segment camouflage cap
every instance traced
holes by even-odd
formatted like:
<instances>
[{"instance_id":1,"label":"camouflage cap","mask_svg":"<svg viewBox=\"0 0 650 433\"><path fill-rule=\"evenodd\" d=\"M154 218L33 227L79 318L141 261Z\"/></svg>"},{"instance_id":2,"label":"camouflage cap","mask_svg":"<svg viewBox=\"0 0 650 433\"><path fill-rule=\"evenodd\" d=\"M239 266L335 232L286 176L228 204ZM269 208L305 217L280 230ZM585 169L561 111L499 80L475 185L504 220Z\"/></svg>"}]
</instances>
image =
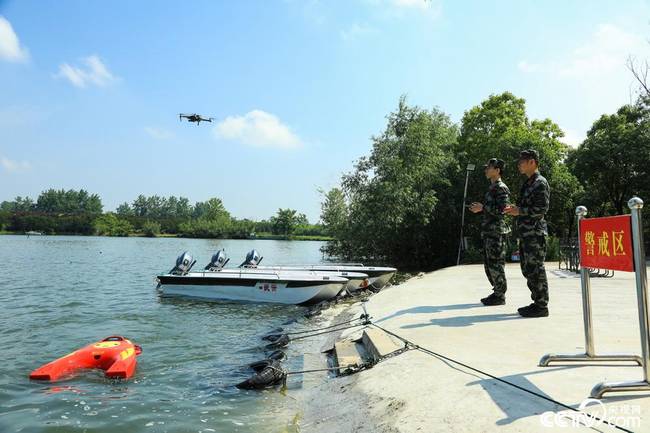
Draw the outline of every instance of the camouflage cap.
<instances>
[{"instance_id":1,"label":"camouflage cap","mask_svg":"<svg viewBox=\"0 0 650 433\"><path fill-rule=\"evenodd\" d=\"M503 173L503 171L505 167L505 161L495 158L490 158L484 166L484 168L487 168L488 166L500 169Z\"/></svg>"},{"instance_id":2,"label":"camouflage cap","mask_svg":"<svg viewBox=\"0 0 650 433\"><path fill-rule=\"evenodd\" d=\"M533 149L529 149L521 151L519 156L518 161L525 160L533 160L537 162L539 162L539 156L537 151Z\"/></svg>"}]
</instances>

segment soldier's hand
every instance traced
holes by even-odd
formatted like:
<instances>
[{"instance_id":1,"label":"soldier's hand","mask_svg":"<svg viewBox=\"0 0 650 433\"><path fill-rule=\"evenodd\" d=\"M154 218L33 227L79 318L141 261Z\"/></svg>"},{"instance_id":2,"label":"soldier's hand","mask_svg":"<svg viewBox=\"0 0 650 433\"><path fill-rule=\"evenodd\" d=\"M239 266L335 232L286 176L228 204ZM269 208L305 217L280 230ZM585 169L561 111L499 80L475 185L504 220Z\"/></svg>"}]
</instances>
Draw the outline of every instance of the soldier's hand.
<instances>
[{"instance_id":1,"label":"soldier's hand","mask_svg":"<svg viewBox=\"0 0 650 433\"><path fill-rule=\"evenodd\" d=\"M482 211L483 210L483 206L481 203L475 202L469 206L469 210L474 213L477 213Z\"/></svg>"},{"instance_id":2,"label":"soldier's hand","mask_svg":"<svg viewBox=\"0 0 650 433\"><path fill-rule=\"evenodd\" d=\"M508 205L504 207L504 213L511 216L518 216L519 214L519 209L517 206L513 205Z\"/></svg>"}]
</instances>

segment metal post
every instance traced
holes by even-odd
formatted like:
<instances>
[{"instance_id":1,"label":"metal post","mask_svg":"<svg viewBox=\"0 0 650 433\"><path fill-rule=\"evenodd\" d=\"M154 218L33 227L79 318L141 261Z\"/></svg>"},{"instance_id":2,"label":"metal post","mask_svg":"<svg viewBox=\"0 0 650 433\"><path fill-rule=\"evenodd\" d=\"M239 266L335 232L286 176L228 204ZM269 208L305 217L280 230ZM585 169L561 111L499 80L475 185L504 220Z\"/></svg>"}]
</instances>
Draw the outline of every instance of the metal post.
<instances>
[{"instance_id":1,"label":"metal post","mask_svg":"<svg viewBox=\"0 0 650 433\"><path fill-rule=\"evenodd\" d=\"M643 225L641 211L643 207L643 202L639 197L635 197L629 200L628 205L630 207L632 216L633 238L637 240L634 244L635 264L635 272L639 313L639 318L641 337L642 353L644 364L644 378L647 383L650 377L650 321L648 307L648 290L645 249L643 235Z\"/></svg>"},{"instance_id":2,"label":"metal post","mask_svg":"<svg viewBox=\"0 0 650 433\"><path fill-rule=\"evenodd\" d=\"M586 356L592 358L595 356L595 352L593 338L593 326L591 310L591 294L590 273L588 268L581 266L580 269L583 312L583 316L585 339L585 346ZM576 209L578 232L578 238L579 240L580 228L580 222L588 213L587 208L583 206L576 207ZM578 242L578 255L580 258L580 242Z\"/></svg>"},{"instance_id":3,"label":"metal post","mask_svg":"<svg viewBox=\"0 0 650 433\"><path fill-rule=\"evenodd\" d=\"M547 366L552 362L586 362L617 361L632 361L642 366L642 360L639 355L631 354L612 354L596 355L594 346L593 335L593 326L591 308L591 289L589 269L581 266L580 271L582 298L585 341L585 354L547 354L542 357L539 362L539 366ZM575 212L577 216L578 240L578 253L580 257L580 224L583 218L585 218L588 212L586 207L582 206L578 206Z\"/></svg>"},{"instance_id":4,"label":"metal post","mask_svg":"<svg viewBox=\"0 0 650 433\"><path fill-rule=\"evenodd\" d=\"M466 204L466 199L468 184L469 173L474 170L475 166L474 164L468 164L466 168L466 179L464 188L464 192L462 204L462 215L461 222L460 239L457 257L457 267L460 263L461 253L463 247L464 241L463 237L464 221L465 212Z\"/></svg>"},{"instance_id":5,"label":"metal post","mask_svg":"<svg viewBox=\"0 0 650 433\"><path fill-rule=\"evenodd\" d=\"M648 309L648 290L647 283L646 260L643 237L643 228L641 210L643 207L643 202L639 197L634 197L628 201L628 205L631 210L632 234L634 256L635 276L637 291L637 295L642 353L642 364L644 377L643 381L616 382L603 382L598 384L591 390L591 398L601 398L605 393L612 392L637 391L650 391L650 385L649 381L650 373L650 325Z\"/></svg>"}]
</instances>

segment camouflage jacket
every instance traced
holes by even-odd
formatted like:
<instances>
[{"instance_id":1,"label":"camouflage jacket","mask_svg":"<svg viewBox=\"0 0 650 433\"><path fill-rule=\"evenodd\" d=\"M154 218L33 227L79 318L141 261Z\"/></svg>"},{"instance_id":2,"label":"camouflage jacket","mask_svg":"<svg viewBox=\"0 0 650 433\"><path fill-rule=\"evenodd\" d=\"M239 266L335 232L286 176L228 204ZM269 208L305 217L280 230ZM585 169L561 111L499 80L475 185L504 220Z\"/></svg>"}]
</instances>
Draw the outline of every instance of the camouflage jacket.
<instances>
[{"instance_id":1,"label":"camouflage jacket","mask_svg":"<svg viewBox=\"0 0 650 433\"><path fill-rule=\"evenodd\" d=\"M516 219L516 223L518 231L520 237L547 235L547 224L544 217L549 208L550 196L550 188L546 179L537 172L526 180L522 186L517 204L519 211L519 215Z\"/></svg>"},{"instance_id":2,"label":"camouflage jacket","mask_svg":"<svg viewBox=\"0 0 650 433\"><path fill-rule=\"evenodd\" d=\"M510 228L505 219L503 212L506 205L509 204L509 198L510 192L506 184L499 179L491 184L485 196L483 204L483 216L481 226L481 232L482 236L497 236L502 234L506 234L510 232Z\"/></svg>"}]
</instances>

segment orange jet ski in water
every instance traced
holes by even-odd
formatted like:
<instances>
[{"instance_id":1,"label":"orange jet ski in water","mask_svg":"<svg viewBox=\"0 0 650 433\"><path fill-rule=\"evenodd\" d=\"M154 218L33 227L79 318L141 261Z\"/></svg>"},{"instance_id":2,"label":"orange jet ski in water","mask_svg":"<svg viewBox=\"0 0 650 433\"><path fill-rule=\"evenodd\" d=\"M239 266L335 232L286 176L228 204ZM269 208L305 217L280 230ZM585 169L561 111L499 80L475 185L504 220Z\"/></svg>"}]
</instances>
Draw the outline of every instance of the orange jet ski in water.
<instances>
[{"instance_id":1,"label":"orange jet ski in water","mask_svg":"<svg viewBox=\"0 0 650 433\"><path fill-rule=\"evenodd\" d=\"M122 336L110 336L98 342L91 344L45 365L35 370L29 375L29 379L56 381L81 369L100 369L105 371L106 377L128 379L134 374L137 362L135 357L143 352L141 348Z\"/></svg>"}]
</instances>

